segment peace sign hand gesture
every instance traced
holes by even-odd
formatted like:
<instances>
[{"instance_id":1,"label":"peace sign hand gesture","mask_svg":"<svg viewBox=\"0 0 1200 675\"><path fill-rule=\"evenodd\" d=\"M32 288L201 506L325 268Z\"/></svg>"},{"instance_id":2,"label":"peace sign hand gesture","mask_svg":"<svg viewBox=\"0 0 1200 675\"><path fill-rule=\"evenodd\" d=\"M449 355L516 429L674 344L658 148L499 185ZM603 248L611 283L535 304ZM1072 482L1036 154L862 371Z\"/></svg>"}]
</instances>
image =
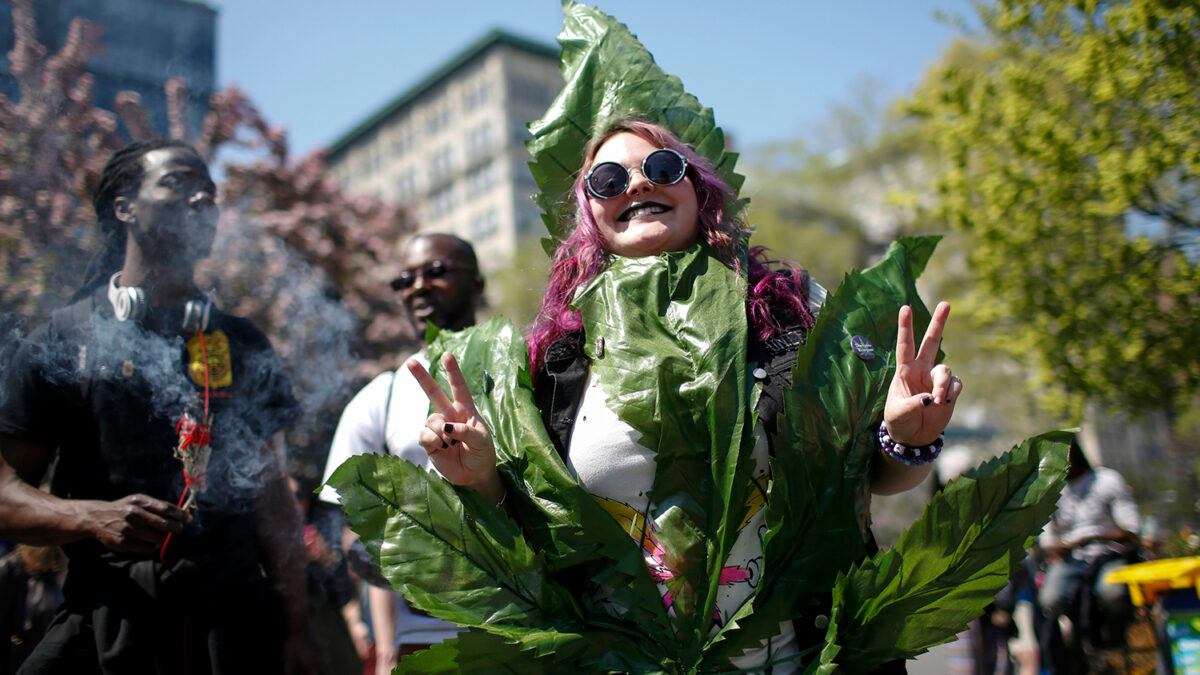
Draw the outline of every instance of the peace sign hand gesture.
<instances>
[{"instance_id":1,"label":"peace sign hand gesture","mask_svg":"<svg viewBox=\"0 0 1200 675\"><path fill-rule=\"evenodd\" d=\"M885 406L884 417L889 435L897 442L909 446L924 446L933 442L949 423L962 387L961 379L953 376L949 367L935 364L943 330L950 311L950 304L942 301L936 307L918 352L915 348L912 310L908 305L901 307L898 317L898 332L896 352L896 370L891 383Z\"/></svg>"},{"instance_id":2,"label":"peace sign hand gesture","mask_svg":"<svg viewBox=\"0 0 1200 675\"><path fill-rule=\"evenodd\" d=\"M447 396L425 368L414 358L405 363L426 394L436 411L428 417L426 427L420 430L419 440L435 467L452 484L472 489L498 502L504 497L504 488L496 468L496 454L490 431L476 409L472 395L454 356L447 351L441 359L451 387L452 398Z\"/></svg>"}]
</instances>

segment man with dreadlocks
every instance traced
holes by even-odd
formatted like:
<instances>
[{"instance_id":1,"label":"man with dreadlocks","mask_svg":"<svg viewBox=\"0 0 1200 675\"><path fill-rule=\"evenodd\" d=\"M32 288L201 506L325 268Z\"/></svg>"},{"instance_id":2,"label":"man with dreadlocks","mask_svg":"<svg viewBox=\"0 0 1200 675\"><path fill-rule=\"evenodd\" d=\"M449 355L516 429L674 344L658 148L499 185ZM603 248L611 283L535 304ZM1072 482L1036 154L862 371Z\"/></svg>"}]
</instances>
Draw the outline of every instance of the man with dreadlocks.
<instances>
[{"instance_id":1,"label":"man with dreadlocks","mask_svg":"<svg viewBox=\"0 0 1200 675\"><path fill-rule=\"evenodd\" d=\"M62 608L21 673L154 673L305 672L313 662L306 618L299 516L287 486L278 432L300 414L279 360L266 338L247 321L221 312L193 283L194 264L210 252L216 225L215 187L203 159L188 145L172 141L135 143L117 152L104 169L93 202L106 242L71 304L22 342L0 388L0 536L18 542L62 545L70 560ZM53 462L49 493L36 489Z\"/></svg>"}]
</instances>

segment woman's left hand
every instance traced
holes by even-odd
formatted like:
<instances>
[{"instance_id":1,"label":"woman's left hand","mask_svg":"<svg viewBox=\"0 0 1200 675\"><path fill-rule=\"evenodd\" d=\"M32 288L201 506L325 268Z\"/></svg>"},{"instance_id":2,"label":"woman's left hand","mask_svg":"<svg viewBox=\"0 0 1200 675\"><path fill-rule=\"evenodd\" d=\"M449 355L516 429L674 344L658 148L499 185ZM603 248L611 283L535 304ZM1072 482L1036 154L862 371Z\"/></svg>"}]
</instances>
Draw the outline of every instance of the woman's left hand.
<instances>
[{"instance_id":1,"label":"woman's left hand","mask_svg":"<svg viewBox=\"0 0 1200 675\"><path fill-rule=\"evenodd\" d=\"M919 350L915 348L912 309L906 305L899 310L896 355L896 370L890 386L884 412L885 423L889 434L896 442L909 446L924 446L934 442L948 424L963 386L960 379L952 375L949 366L935 364L945 323L950 311L950 303L940 302L935 309Z\"/></svg>"}]
</instances>

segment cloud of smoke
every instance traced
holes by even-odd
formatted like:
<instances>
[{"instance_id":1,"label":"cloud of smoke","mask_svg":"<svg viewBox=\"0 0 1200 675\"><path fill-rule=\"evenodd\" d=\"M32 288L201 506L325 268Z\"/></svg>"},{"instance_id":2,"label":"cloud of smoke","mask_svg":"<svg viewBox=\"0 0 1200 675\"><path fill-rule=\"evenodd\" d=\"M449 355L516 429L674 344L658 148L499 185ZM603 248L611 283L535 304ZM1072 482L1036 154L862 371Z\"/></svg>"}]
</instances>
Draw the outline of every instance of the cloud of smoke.
<instances>
[{"instance_id":1,"label":"cloud of smoke","mask_svg":"<svg viewBox=\"0 0 1200 675\"><path fill-rule=\"evenodd\" d=\"M356 359L353 343L359 327L358 319L342 300L340 291L321 269L314 267L280 238L269 233L262 220L228 207L224 212L212 256L200 273L202 283L212 283L218 303L234 314L251 319L259 329L268 334L291 380L294 393L307 414L290 428L288 435L290 456L302 455L305 461L321 462L341 408L350 395Z\"/></svg>"}]
</instances>

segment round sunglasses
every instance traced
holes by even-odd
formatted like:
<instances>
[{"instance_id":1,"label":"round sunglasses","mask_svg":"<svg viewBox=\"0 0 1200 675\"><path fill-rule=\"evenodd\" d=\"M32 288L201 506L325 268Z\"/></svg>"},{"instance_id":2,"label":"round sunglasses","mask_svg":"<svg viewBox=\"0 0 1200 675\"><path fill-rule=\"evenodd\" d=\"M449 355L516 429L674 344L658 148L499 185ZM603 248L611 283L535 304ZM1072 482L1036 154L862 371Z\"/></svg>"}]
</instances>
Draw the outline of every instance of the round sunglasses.
<instances>
[{"instance_id":1,"label":"round sunglasses","mask_svg":"<svg viewBox=\"0 0 1200 675\"><path fill-rule=\"evenodd\" d=\"M394 279L390 283L391 288L396 291L407 290L415 284L418 274L427 280L439 279L445 276L450 270L469 270L474 271L475 267L439 260L435 260L420 267L403 271Z\"/></svg>"},{"instance_id":2,"label":"round sunglasses","mask_svg":"<svg viewBox=\"0 0 1200 675\"><path fill-rule=\"evenodd\" d=\"M676 184L684 178L688 164L684 156L669 147L650 152L642 161L640 170L647 180L656 185L667 186ZM624 193L630 184L631 177L629 169L617 162L603 162L592 167L585 180L588 191L594 196L600 199L609 199Z\"/></svg>"}]
</instances>

